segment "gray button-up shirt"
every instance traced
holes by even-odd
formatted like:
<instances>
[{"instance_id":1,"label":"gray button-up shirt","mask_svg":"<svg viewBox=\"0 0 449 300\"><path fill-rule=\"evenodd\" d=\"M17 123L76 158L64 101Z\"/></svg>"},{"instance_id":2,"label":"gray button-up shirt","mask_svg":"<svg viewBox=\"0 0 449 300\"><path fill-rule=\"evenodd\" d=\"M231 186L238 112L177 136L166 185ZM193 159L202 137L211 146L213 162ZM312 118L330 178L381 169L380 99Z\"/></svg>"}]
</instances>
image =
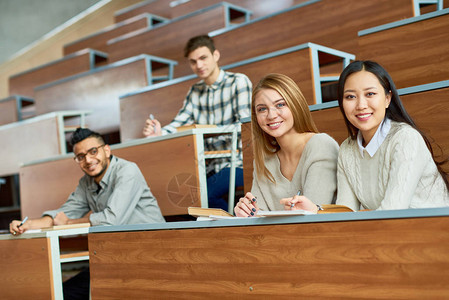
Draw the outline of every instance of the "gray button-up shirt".
<instances>
[{"instance_id":1,"label":"gray button-up shirt","mask_svg":"<svg viewBox=\"0 0 449 300\"><path fill-rule=\"evenodd\" d=\"M93 212L90 216L90 221L92 225L116 225L150 223L165 222L155 198L152 194L138 166L134 163L112 156L109 166L99 185L96 184L93 178L85 175L79 180L79 184L74 192L69 196L67 201L59 209L44 212L43 215L48 215L54 218L58 212L63 211L69 218L74 219L83 217L89 211Z\"/></svg>"}]
</instances>

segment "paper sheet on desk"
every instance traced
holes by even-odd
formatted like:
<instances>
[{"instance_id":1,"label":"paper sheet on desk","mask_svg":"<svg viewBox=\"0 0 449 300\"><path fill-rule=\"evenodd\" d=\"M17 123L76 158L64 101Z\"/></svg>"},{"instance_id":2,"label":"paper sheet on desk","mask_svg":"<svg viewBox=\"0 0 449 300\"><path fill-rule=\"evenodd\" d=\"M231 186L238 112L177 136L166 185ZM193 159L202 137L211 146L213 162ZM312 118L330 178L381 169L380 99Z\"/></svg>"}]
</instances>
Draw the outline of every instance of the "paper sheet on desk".
<instances>
[{"instance_id":1,"label":"paper sheet on desk","mask_svg":"<svg viewBox=\"0 0 449 300\"><path fill-rule=\"evenodd\" d=\"M316 214L316 213L304 210L294 210L274 211L260 211L262 210L258 211L257 216L265 217L290 216L309 215L311 215Z\"/></svg>"},{"instance_id":2,"label":"paper sheet on desk","mask_svg":"<svg viewBox=\"0 0 449 300\"><path fill-rule=\"evenodd\" d=\"M227 216L215 215L211 215L207 217L197 217L197 221L207 221L216 220L233 219L231 220L240 219L249 219L246 217L241 217Z\"/></svg>"},{"instance_id":3,"label":"paper sheet on desk","mask_svg":"<svg viewBox=\"0 0 449 300\"><path fill-rule=\"evenodd\" d=\"M38 233L42 232L42 229L30 229L28 230L27 230L23 233L25 234Z\"/></svg>"}]
</instances>

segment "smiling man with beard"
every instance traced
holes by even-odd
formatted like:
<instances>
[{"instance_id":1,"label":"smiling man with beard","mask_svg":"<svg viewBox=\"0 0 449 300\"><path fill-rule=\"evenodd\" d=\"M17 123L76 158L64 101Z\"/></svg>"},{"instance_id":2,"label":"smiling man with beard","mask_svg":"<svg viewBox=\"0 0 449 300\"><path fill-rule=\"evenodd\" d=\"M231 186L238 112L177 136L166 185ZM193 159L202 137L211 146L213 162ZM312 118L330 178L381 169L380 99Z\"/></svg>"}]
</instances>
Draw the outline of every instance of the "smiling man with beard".
<instances>
[{"instance_id":1,"label":"smiling man with beard","mask_svg":"<svg viewBox=\"0 0 449 300\"><path fill-rule=\"evenodd\" d=\"M10 223L10 232L14 234L20 234L29 229L36 229L53 226L88 222L92 225L111 225L134 224L165 222L155 198L152 194L141 172L136 164L112 155L110 147L104 141L101 135L88 129L78 128L72 135L71 143L74 148L75 160L85 174L80 180L76 190L69 196L67 201L58 209L44 212L42 218L29 220L19 227L20 221L15 220Z\"/></svg>"},{"instance_id":2,"label":"smiling man with beard","mask_svg":"<svg viewBox=\"0 0 449 300\"><path fill-rule=\"evenodd\" d=\"M100 134L87 129L78 128L72 135L71 142L73 146L74 160L85 174L80 180L76 189L59 209L44 212L41 218L27 221L21 225L21 221L15 220L10 223L10 232L14 235L21 234L29 229L38 229L58 225L82 223L89 223L93 225L116 225L165 222L155 198L152 194L141 172L136 164L112 155L110 147L104 141ZM64 299L89 299L89 288L90 278L89 269L87 268L69 280L65 282L63 287Z\"/></svg>"}]
</instances>

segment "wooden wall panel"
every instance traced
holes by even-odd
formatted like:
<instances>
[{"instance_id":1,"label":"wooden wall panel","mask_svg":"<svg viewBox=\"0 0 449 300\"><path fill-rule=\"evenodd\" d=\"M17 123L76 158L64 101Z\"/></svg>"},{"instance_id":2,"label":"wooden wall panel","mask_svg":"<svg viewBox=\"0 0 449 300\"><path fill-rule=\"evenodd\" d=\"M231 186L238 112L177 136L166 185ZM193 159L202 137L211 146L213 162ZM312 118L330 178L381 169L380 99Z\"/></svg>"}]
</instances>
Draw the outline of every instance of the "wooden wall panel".
<instances>
[{"instance_id":1,"label":"wooden wall panel","mask_svg":"<svg viewBox=\"0 0 449 300\"><path fill-rule=\"evenodd\" d=\"M315 104L313 85L313 79L312 64L310 54L310 48L305 49L266 59L256 62L228 69L227 71L242 73L248 76L248 77L252 82L254 87L260 79L269 73L280 73L288 76L294 80L297 83L309 104L310 105Z\"/></svg>"},{"instance_id":2,"label":"wooden wall panel","mask_svg":"<svg viewBox=\"0 0 449 300\"><path fill-rule=\"evenodd\" d=\"M446 88L401 96L405 108L412 117L418 126L423 132L434 140L434 142L440 146L444 152L447 158L449 155L449 107L448 103L449 95L449 87ZM436 147L435 154L441 153Z\"/></svg>"},{"instance_id":3,"label":"wooden wall panel","mask_svg":"<svg viewBox=\"0 0 449 300\"><path fill-rule=\"evenodd\" d=\"M90 58L92 50L86 49L73 54L72 56L64 58L28 71L9 77L9 91L11 95L15 94L34 98L34 88L41 85L80 73L89 71L91 68L91 62ZM101 62L106 60L97 58L97 62L100 64Z\"/></svg>"},{"instance_id":4,"label":"wooden wall panel","mask_svg":"<svg viewBox=\"0 0 449 300\"><path fill-rule=\"evenodd\" d=\"M207 32L225 27L225 11L222 5L208 10L200 14L196 14L192 16L155 28L145 32L125 39L114 41L110 41L108 48L109 58L111 62L117 61L129 57L141 54L149 54L175 60L179 62L184 59L183 54L183 49L188 40L192 37L201 34L207 34ZM178 66L175 70L177 73Z\"/></svg>"},{"instance_id":5,"label":"wooden wall panel","mask_svg":"<svg viewBox=\"0 0 449 300\"><path fill-rule=\"evenodd\" d=\"M143 137L142 131L146 120L150 113L154 115L156 119L160 121L163 126L171 122L181 108L184 100L191 86L200 79L195 78L189 80L137 94L125 97L120 99L120 129L121 141L124 142L129 140Z\"/></svg>"},{"instance_id":6,"label":"wooden wall panel","mask_svg":"<svg viewBox=\"0 0 449 300\"><path fill-rule=\"evenodd\" d=\"M30 218L37 218L41 217L43 212L47 210L51 210L59 208L67 199L70 194L74 192L79 180L84 174L77 163L71 158L57 160L25 166L20 169L20 181L21 211L22 217L27 216Z\"/></svg>"},{"instance_id":7,"label":"wooden wall panel","mask_svg":"<svg viewBox=\"0 0 449 300\"><path fill-rule=\"evenodd\" d=\"M0 102L0 125L3 125L11 123L18 121L18 114L16 98L14 97L11 97L3 99Z\"/></svg>"},{"instance_id":8,"label":"wooden wall panel","mask_svg":"<svg viewBox=\"0 0 449 300\"><path fill-rule=\"evenodd\" d=\"M126 232L94 233L89 235L90 262L92 297L97 300L113 297L124 299L176 297L180 299L203 298L229 299L244 298L274 298L278 299L319 298L323 299L344 298L371 299L441 299L449 295L449 254L447 250L449 235L446 229L449 225L449 218L445 217L419 218L274 225L224 227Z\"/></svg>"},{"instance_id":9,"label":"wooden wall panel","mask_svg":"<svg viewBox=\"0 0 449 300\"><path fill-rule=\"evenodd\" d=\"M144 58L128 63L94 72L84 73L66 80L44 87L37 89L35 94L36 108L36 113L41 114L53 111L72 110L92 110L92 114L88 115L86 119L87 126L93 130L103 133L109 133L119 131L120 114L119 111L119 96L137 89L147 86L148 82L145 60Z\"/></svg>"},{"instance_id":10,"label":"wooden wall panel","mask_svg":"<svg viewBox=\"0 0 449 300\"><path fill-rule=\"evenodd\" d=\"M142 17L131 20L123 24L112 25L94 34L73 42L65 45L63 48L64 56L86 48L90 48L101 51L107 51L107 41L109 40L134 31L145 28L149 28L150 25L146 17L142 16Z\"/></svg>"},{"instance_id":11,"label":"wooden wall panel","mask_svg":"<svg viewBox=\"0 0 449 300\"><path fill-rule=\"evenodd\" d=\"M196 157L196 148L192 135L175 139L132 146L114 145L119 147L112 150L113 155L134 162L138 165L159 205L164 216L187 214L187 206L201 206L200 200L198 176L198 169ZM55 209L61 206L75 189L79 180L84 174L72 157L26 166L20 169L21 205L22 216L26 215L32 218L40 217L43 211Z\"/></svg>"},{"instance_id":12,"label":"wooden wall panel","mask_svg":"<svg viewBox=\"0 0 449 300\"><path fill-rule=\"evenodd\" d=\"M32 122L21 123L16 126L6 125L0 127L0 139L2 142L2 152L5 155L0 155L0 176L10 175L19 173L19 165L35 160L43 159L60 154L60 150L57 119L56 117L51 117Z\"/></svg>"},{"instance_id":13,"label":"wooden wall panel","mask_svg":"<svg viewBox=\"0 0 449 300\"><path fill-rule=\"evenodd\" d=\"M100 2L102 4L96 11L91 11L76 22L68 24L64 24L61 28L50 36L46 35L44 39L35 44L25 52L21 53L0 65L0 99L9 96L8 80L10 76L50 62L63 57L62 47L68 43L98 31L107 26L113 24L113 16L114 12L123 8L141 1L141 0L112 0Z\"/></svg>"},{"instance_id":14,"label":"wooden wall panel","mask_svg":"<svg viewBox=\"0 0 449 300\"><path fill-rule=\"evenodd\" d=\"M413 15L411 0L403 0L392 2L387 0L373 1L362 1L352 0L348 1L338 0L323 0L316 3L288 11L214 36L215 43L221 54L220 64L224 65L270 52L309 42L315 43L335 49L354 54L358 53L357 37L360 30L399 20ZM183 66L179 65L178 70Z\"/></svg>"},{"instance_id":15,"label":"wooden wall panel","mask_svg":"<svg viewBox=\"0 0 449 300\"><path fill-rule=\"evenodd\" d=\"M48 254L48 250L47 238L37 238L35 239L1 240L0 245L1 252L0 259L0 264L2 267L2 272L0 272L0 287L2 299L30 299L30 294L35 299L52 299L52 289L50 272L50 262Z\"/></svg>"},{"instance_id":16,"label":"wooden wall panel","mask_svg":"<svg viewBox=\"0 0 449 300\"><path fill-rule=\"evenodd\" d=\"M362 36L359 39L359 53L356 59L367 59L376 61L386 68L395 82L397 88L402 88L440 81L449 79L449 42L449 32L447 29L449 25L449 12L447 14L398 27Z\"/></svg>"}]
</instances>

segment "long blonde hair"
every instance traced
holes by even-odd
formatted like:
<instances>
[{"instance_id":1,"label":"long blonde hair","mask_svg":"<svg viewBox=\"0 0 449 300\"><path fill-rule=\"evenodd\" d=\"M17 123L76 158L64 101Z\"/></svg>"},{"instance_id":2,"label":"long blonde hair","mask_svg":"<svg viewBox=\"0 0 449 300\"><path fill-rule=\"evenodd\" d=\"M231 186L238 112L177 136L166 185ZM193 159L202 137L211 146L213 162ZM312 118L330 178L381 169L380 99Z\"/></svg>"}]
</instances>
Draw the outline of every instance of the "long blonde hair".
<instances>
[{"instance_id":1,"label":"long blonde hair","mask_svg":"<svg viewBox=\"0 0 449 300\"><path fill-rule=\"evenodd\" d=\"M271 89L277 91L286 102L293 116L294 122L294 128L298 133L311 132L317 133L318 131L312 117L306 100L298 86L292 79L285 75L281 74L271 73L262 78L254 88L252 94L252 112L251 116L253 147L253 151L256 170L259 177L263 176L267 178L272 182L275 183L273 176L265 166L264 162L266 157L273 155L281 149L275 138L264 132L258 124L255 108L255 99L257 94L263 89Z\"/></svg>"}]
</instances>

